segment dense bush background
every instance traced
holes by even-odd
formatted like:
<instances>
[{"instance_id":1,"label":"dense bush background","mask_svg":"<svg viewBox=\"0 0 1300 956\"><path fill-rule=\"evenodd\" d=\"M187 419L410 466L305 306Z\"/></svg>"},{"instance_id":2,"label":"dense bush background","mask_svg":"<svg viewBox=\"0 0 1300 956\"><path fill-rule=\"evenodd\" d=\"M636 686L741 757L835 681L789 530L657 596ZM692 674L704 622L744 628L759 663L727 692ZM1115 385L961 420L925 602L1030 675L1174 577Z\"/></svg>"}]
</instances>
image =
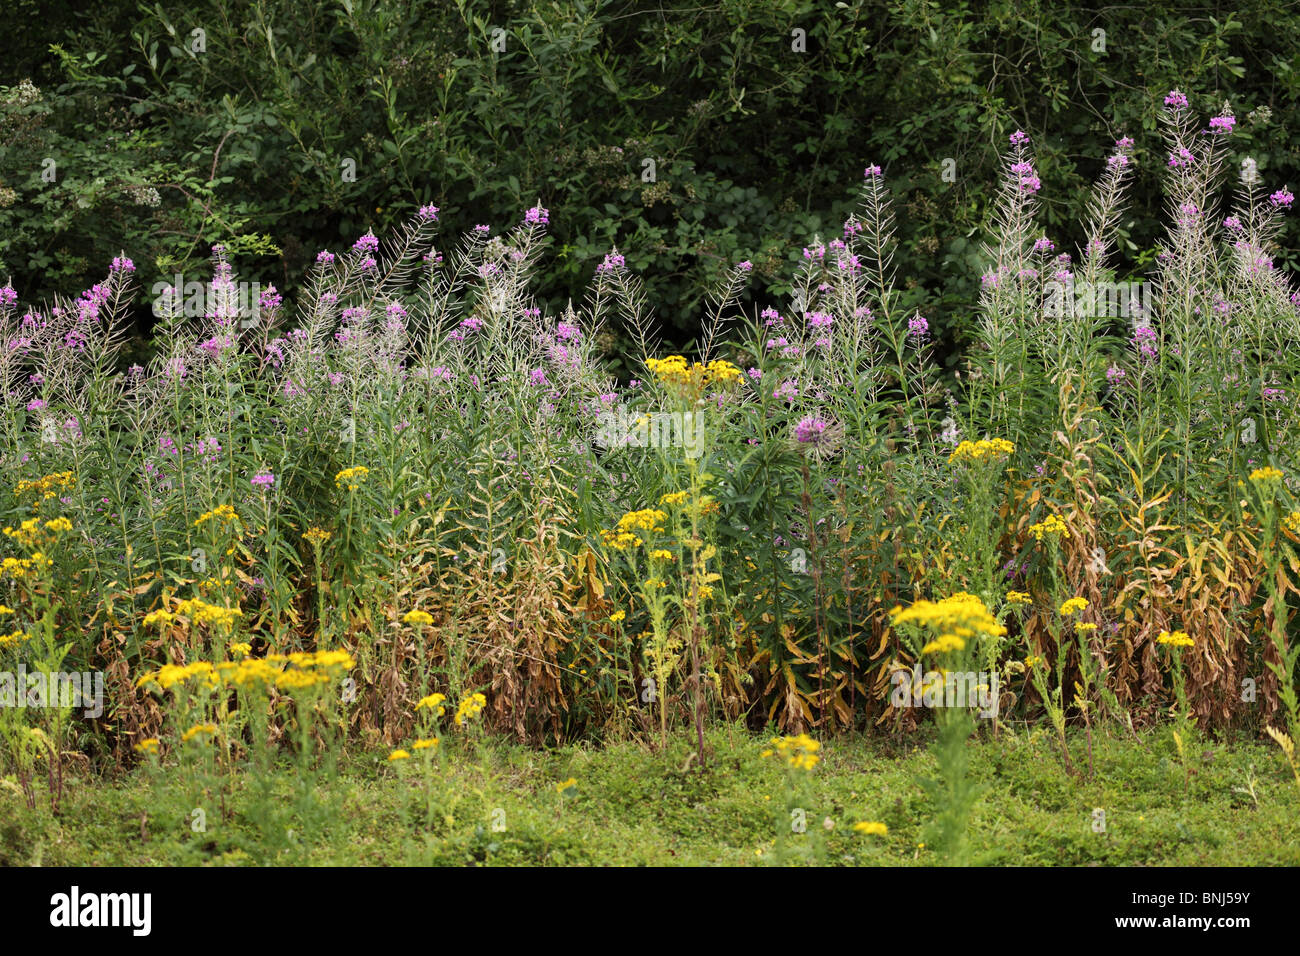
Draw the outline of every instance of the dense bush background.
<instances>
[{"instance_id":1,"label":"dense bush background","mask_svg":"<svg viewBox=\"0 0 1300 956\"><path fill-rule=\"evenodd\" d=\"M550 210L556 253L541 265L539 296L554 307L577 295L613 243L642 276L668 341L688 345L720 270L745 257L755 263L751 309L785 293L791 264L814 233L837 236L866 162L880 162L899 201L902 279L948 345L960 342L978 295L980 241L1006 133L1022 127L1035 138L1048 231L1060 246L1077 241L1074 224L1113 138L1134 135L1138 175L1122 233L1128 266L1140 271L1152 257L1164 159L1154 128L1162 92L1180 86L1199 110L1216 112L1226 100L1239 119L1233 161L1252 155L1269 186L1300 185L1300 134L1292 120L1300 90L1300 9L1289 3L1090 5L1054 0L837 4L776 0L670 5L598 0L542 3L421 0L196 0L84 5L11 0L0 93L0 268L25 300L83 289L121 249L136 260L145 288L175 273L203 280L210 244L225 242L241 275L294 292L315 252L392 226L425 201L440 205L447 235L481 222L504 228L538 200ZM1296 269L1297 225L1291 220L1276 264ZM806 31L806 53L792 50L795 28ZM46 158L58 164L54 183L41 179ZM642 181L645 159L655 160L656 182ZM505 52L493 50L493 29L505 30ZM355 160L355 182L343 177L344 160ZM40 98L16 87L29 77Z\"/></svg>"}]
</instances>

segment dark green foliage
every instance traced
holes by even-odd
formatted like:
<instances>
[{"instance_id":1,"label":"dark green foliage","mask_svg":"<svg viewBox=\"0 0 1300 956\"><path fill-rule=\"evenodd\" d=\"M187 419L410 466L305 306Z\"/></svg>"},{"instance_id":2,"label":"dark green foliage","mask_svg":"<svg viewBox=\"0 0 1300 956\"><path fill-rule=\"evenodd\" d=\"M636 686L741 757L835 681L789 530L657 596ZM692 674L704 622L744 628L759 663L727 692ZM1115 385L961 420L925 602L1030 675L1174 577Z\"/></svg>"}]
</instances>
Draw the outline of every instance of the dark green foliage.
<instances>
[{"instance_id":1,"label":"dark green foliage","mask_svg":"<svg viewBox=\"0 0 1300 956\"><path fill-rule=\"evenodd\" d=\"M786 294L782 277L811 235L837 236L866 162L881 163L900 205L902 278L941 336L959 342L977 300L981 233L1007 133L1022 127L1034 138L1043 185L1044 219L1059 247L1070 248L1087 191L1115 137L1136 138L1135 220L1121 222L1122 252L1136 269L1151 257L1164 161L1154 127L1162 93L1180 86L1200 111L1230 102L1238 118L1233 160L1253 155L1267 184L1297 186L1300 8L1262 1L1231 12L1168 2L1103 8L1060 2L813 3L800 0L738 0L668 7L617 0L487 3L470 0L197 0L107 4L90 13L18 0L2 83L33 79L42 99L20 107L0 93L0 278L10 274L23 299L80 291L120 249L135 258L146 286L178 272L195 279L212 242L225 242L242 273L293 291L318 248L338 248L369 228L388 230L421 203L435 203L453 234L482 221L504 229L538 200L550 210L556 253L542 265L539 293L555 307L577 294L612 243L640 275L670 341L685 342L697 331L707 288L738 258L754 261L753 307ZM58 163L55 183L40 179L47 157ZM795 52L795 29L806 31L805 52ZM355 161L355 182L343 178L344 160ZM1293 222L1281 245L1300 246ZM654 160L656 182L645 182L645 160ZM1276 264L1296 268L1289 251Z\"/></svg>"}]
</instances>

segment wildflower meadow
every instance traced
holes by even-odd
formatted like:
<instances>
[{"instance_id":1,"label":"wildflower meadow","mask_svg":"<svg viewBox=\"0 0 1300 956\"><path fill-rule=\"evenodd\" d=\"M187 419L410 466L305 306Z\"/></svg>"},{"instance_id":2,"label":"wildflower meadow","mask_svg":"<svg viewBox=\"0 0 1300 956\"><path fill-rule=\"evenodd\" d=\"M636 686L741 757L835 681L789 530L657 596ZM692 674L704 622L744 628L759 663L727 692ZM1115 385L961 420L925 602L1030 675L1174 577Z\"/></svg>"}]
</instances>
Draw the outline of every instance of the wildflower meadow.
<instances>
[{"instance_id":1,"label":"wildflower meadow","mask_svg":"<svg viewBox=\"0 0 1300 956\"><path fill-rule=\"evenodd\" d=\"M568 250L553 238L565 212L537 203L455 235L436 204L412 195L397 224L318 250L302 284L236 270L236 250L216 241L206 273L161 281L124 246L81 295L26 302L11 284L0 288L0 526L0 860L7 864L106 865L1294 865L1300 862L1300 459L1300 285L1278 262L1294 186L1231 159L1238 117L1199 110L1176 88L1156 103L1159 124L1098 142L1078 246L1058 239L1033 135L1003 132L967 339L950 349L910 292L892 180L909 175L907 157L842 170L855 204L836 230L800 237L776 296L755 292L755 263L737 256L719 272L694 340L672 345L627 245L604 248L585 288L557 310L535 296L535 276ZM1136 208L1128 191L1138 168L1159 167L1164 207ZM1125 241L1137 218L1162 224L1152 256L1135 264ZM133 350L133 308L153 315L151 349ZM630 344L614 364L601 344L614 329Z\"/></svg>"}]
</instances>

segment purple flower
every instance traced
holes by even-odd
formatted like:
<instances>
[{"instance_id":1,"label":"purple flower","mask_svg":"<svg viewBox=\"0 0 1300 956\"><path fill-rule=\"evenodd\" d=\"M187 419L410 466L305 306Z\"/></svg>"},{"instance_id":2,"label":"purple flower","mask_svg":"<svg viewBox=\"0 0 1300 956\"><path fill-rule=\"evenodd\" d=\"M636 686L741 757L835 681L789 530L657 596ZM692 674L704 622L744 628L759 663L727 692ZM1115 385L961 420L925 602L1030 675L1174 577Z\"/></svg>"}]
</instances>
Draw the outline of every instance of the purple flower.
<instances>
[{"instance_id":1,"label":"purple flower","mask_svg":"<svg viewBox=\"0 0 1300 956\"><path fill-rule=\"evenodd\" d=\"M1185 148L1181 147L1174 153L1170 153L1167 165L1173 168L1177 168L1191 166L1194 161L1194 155Z\"/></svg>"},{"instance_id":2,"label":"purple flower","mask_svg":"<svg viewBox=\"0 0 1300 956\"><path fill-rule=\"evenodd\" d=\"M323 266L329 266L334 264L335 260L335 256L332 252L326 251L319 251L316 258L316 263Z\"/></svg>"},{"instance_id":3,"label":"purple flower","mask_svg":"<svg viewBox=\"0 0 1300 956\"><path fill-rule=\"evenodd\" d=\"M474 226L474 232L484 235L490 234L490 226L481 224Z\"/></svg>"},{"instance_id":4,"label":"purple flower","mask_svg":"<svg viewBox=\"0 0 1300 956\"><path fill-rule=\"evenodd\" d=\"M769 327L776 325L782 324L783 320L778 311L771 307L764 309L759 316L765 320L765 325Z\"/></svg>"},{"instance_id":5,"label":"purple flower","mask_svg":"<svg viewBox=\"0 0 1300 956\"><path fill-rule=\"evenodd\" d=\"M1155 344L1158 340L1158 336L1155 330L1149 326L1138 326L1131 338L1131 343L1138 351L1141 357L1145 359L1154 359L1157 354Z\"/></svg>"},{"instance_id":6,"label":"purple flower","mask_svg":"<svg viewBox=\"0 0 1300 956\"><path fill-rule=\"evenodd\" d=\"M817 443L822 437L828 426L826 422L815 416L811 416L801 419L797 424L795 430L796 440L801 443Z\"/></svg>"},{"instance_id":7,"label":"purple flower","mask_svg":"<svg viewBox=\"0 0 1300 956\"><path fill-rule=\"evenodd\" d=\"M1276 208L1280 208L1289 209L1294 201L1294 196L1288 189L1284 188L1272 194L1269 197L1271 204Z\"/></svg>"},{"instance_id":8,"label":"purple flower","mask_svg":"<svg viewBox=\"0 0 1300 956\"><path fill-rule=\"evenodd\" d=\"M549 224L549 211L539 205L527 210L525 217L525 222L530 225L545 225Z\"/></svg>"},{"instance_id":9,"label":"purple flower","mask_svg":"<svg viewBox=\"0 0 1300 956\"><path fill-rule=\"evenodd\" d=\"M1044 237L1035 241L1034 246L1034 251L1045 254L1055 251L1054 243L1049 239Z\"/></svg>"},{"instance_id":10,"label":"purple flower","mask_svg":"<svg viewBox=\"0 0 1300 956\"><path fill-rule=\"evenodd\" d=\"M744 260L736 264L736 268L743 272L750 272L752 269L752 263L748 260Z\"/></svg>"},{"instance_id":11,"label":"purple flower","mask_svg":"<svg viewBox=\"0 0 1300 956\"><path fill-rule=\"evenodd\" d=\"M1188 106L1188 102L1187 98L1181 91L1174 89L1168 93L1164 100L1164 104L1174 110L1178 110Z\"/></svg>"},{"instance_id":12,"label":"purple flower","mask_svg":"<svg viewBox=\"0 0 1300 956\"><path fill-rule=\"evenodd\" d=\"M866 167L864 171L864 178L869 179L879 177L883 174L880 166L873 164Z\"/></svg>"},{"instance_id":13,"label":"purple flower","mask_svg":"<svg viewBox=\"0 0 1300 956\"><path fill-rule=\"evenodd\" d=\"M1130 161L1128 156L1121 153L1110 156L1107 160L1107 167L1113 170L1125 168L1129 165Z\"/></svg>"},{"instance_id":14,"label":"purple flower","mask_svg":"<svg viewBox=\"0 0 1300 956\"><path fill-rule=\"evenodd\" d=\"M808 314L807 321L809 326L815 328L828 328L832 326L834 321L833 316L829 314L815 311Z\"/></svg>"},{"instance_id":15,"label":"purple flower","mask_svg":"<svg viewBox=\"0 0 1300 956\"><path fill-rule=\"evenodd\" d=\"M275 477L272 473L267 472L255 474L250 480L252 486L272 486L275 482Z\"/></svg>"},{"instance_id":16,"label":"purple flower","mask_svg":"<svg viewBox=\"0 0 1300 956\"><path fill-rule=\"evenodd\" d=\"M259 309L262 311L273 312L279 308L282 304L283 300L282 296L278 293L274 285L271 285L259 295Z\"/></svg>"},{"instance_id":17,"label":"purple flower","mask_svg":"<svg viewBox=\"0 0 1300 956\"><path fill-rule=\"evenodd\" d=\"M10 308L16 305L18 298L16 291L8 284L0 288L0 308Z\"/></svg>"},{"instance_id":18,"label":"purple flower","mask_svg":"<svg viewBox=\"0 0 1300 956\"><path fill-rule=\"evenodd\" d=\"M1030 140L1027 134L1020 130L1017 130L1010 135L1009 139L1010 145L1017 146L1027 144Z\"/></svg>"},{"instance_id":19,"label":"purple flower","mask_svg":"<svg viewBox=\"0 0 1300 956\"><path fill-rule=\"evenodd\" d=\"M1112 364L1105 373L1108 384L1114 385L1126 377L1124 370Z\"/></svg>"},{"instance_id":20,"label":"purple flower","mask_svg":"<svg viewBox=\"0 0 1300 956\"><path fill-rule=\"evenodd\" d=\"M352 247L354 251L369 253L377 252L379 247L379 239L373 235L373 232L368 232L358 239Z\"/></svg>"},{"instance_id":21,"label":"purple flower","mask_svg":"<svg viewBox=\"0 0 1300 956\"><path fill-rule=\"evenodd\" d=\"M535 386L542 386L547 384L547 376L544 369L539 368L534 370L530 374L530 381Z\"/></svg>"},{"instance_id":22,"label":"purple flower","mask_svg":"<svg viewBox=\"0 0 1300 956\"><path fill-rule=\"evenodd\" d=\"M579 339L581 335L580 329L572 324L564 322L560 322L557 326L556 335L560 340L567 341L575 341Z\"/></svg>"},{"instance_id":23,"label":"purple flower","mask_svg":"<svg viewBox=\"0 0 1300 956\"><path fill-rule=\"evenodd\" d=\"M1224 227L1233 232L1242 232L1244 227L1240 219L1236 216L1229 216L1223 220Z\"/></svg>"},{"instance_id":24,"label":"purple flower","mask_svg":"<svg viewBox=\"0 0 1300 956\"><path fill-rule=\"evenodd\" d=\"M437 221L439 211L439 207L431 205L426 205L419 208L417 215L423 221Z\"/></svg>"},{"instance_id":25,"label":"purple flower","mask_svg":"<svg viewBox=\"0 0 1300 956\"><path fill-rule=\"evenodd\" d=\"M929 328L928 321L924 316L917 315L909 319L908 328L908 336L915 339L923 339L929 335Z\"/></svg>"},{"instance_id":26,"label":"purple flower","mask_svg":"<svg viewBox=\"0 0 1300 956\"><path fill-rule=\"evenodd\" d=\"M1118 149L1122 151L1126 151L1132 149L1134 145L1134 140L1130 137L1125 136L1116 141L1115 144Z\"/></svg>"},{"instance_id":27,"label":"purple flower","mask_svg":"<svg viewBox=\"0 0 1300 956\"><path fill-rule=\"evenodd\" d=\"M612 252L605 255L601 264L597 266L596 270L597 274L601 274L610 273L625 267L625 260L624 256L616 252Z\"/></svg>"},{"instance_id":28,"label":"purple flower","mask_svg":"<svg viewBox=\"0 0 1300 956\"><path fill-rule=\"evenodd\" d=\"M46 407L46 403L42 400L36 399L26 405L26 411L38 411Z\"/></svg>"},{"instance_id":29,"label":"purple flower","mask_svg":"<svg viewBox=\"0 0 1300 956\"><path fill-rule=\"evenodd\" d=\"M131 259L123 256L124 257L115 257L112 261L110 268L110 272L134 272L136 267Z\"/></svg>"},{"instance_id":30,"label":"purple flower","mask_svg":"<svg viewBox=\"0 0 1300 956\"><path fill-rule=\"evenodd\" d=\"M795 380L786 380L773 391L773 397L788 402L793 402L798 396L798 389Z\"/></svg>"},{"instance_id":31,"label":"purple flower","mask_svg":"<svg viewBox=\"0 0 1300 956\"><path fill-rule=\"evenodd\" d=\"M1221 115L1212 118L1209 122L1209 132L1212 134L1226 135L1231 133L1235 125L1235 117L1228 115Z\"/></svg>"}]
</instances>

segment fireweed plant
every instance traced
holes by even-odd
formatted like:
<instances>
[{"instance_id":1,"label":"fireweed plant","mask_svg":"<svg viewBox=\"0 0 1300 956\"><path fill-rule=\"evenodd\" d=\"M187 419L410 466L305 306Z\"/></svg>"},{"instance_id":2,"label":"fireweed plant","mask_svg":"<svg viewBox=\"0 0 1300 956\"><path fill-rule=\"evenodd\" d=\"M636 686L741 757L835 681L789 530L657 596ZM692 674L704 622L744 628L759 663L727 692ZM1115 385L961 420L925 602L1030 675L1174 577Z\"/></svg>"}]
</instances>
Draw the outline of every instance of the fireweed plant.
<instances>
[{"instance_id":1,"label":"fireweed plant","mask_svg":"<svg viewBox=\"0 0 1300 956\"><path fill-rule=\"evenodd\" d=\"M931 328L895 259L894 215L883 169L869 164L843 229L791 253L797 266L744 315L738 303L755 267L740 261L724 271L694 355L661 355L645 293L616 248L602 258L587 293L558 314L544 314L529 295L529 277L548 248L549 211L538 204L504 232L484 223L459 240L440 237L437 207L422 205L398 231L323 252L292 301L270 286L245 310L229 253L217 244L200 310L170 293L155 295L154 351L146 366L125 367L126 307L139 292L136 266L125 253L81 296L30 306L0 286L0 448L10 489L0 496L0 598L14 634L57 633L63 668L105 675L104 717L60 725L64 743L11 734L5 763L30 782L36 753L78 744L119 763L144 758L221 776L248 759L315 759L353 739L408 743L418 728L415 705L436 686L455 699L483 693L482 729L536 744L691 728L700 764L704 723L720 718L822 737L889 724L902 732L937 718L943 740L944 842L960 860L968 796L956 744L972 732L964 717L890 703L894 663L1029 674L1019 716L1051 723L1068 766L1070 723L1158 721L1172 697L1200 732L1284 723L1295 740L1294 544L1300 319L1292 281L1273 262L1279 225L1295 196L1234 155L1231 112L1202 121L1180 91L1164 101L1162 146L1121 138L1099 165L1081 250L1062 251L1037 223L1041 181L1029 137L1012 133L989 235L977 334L949 375L935 359ZM326 689L280 687L231 708L224 684L198 699L137 683L148 673L341 652L355 665ZM1006 629L939 651L889 613L923 595L969 593ZM1135 165L1155 161L1168 177L1168 230L1150 265L1123 263L1124 190ZM619 383L602 362L602 329L614 322L631 331L637 379ZM0 646L7 662L48 656L46 644L16 638ZM1267 506L1238 487L1261 468L1276 470ZM1175 663L1157 639L1178 629L1195 641ZM1050 519L1069 523L1069 534L1034 535Z\"/></svg>"}]
</instances>

